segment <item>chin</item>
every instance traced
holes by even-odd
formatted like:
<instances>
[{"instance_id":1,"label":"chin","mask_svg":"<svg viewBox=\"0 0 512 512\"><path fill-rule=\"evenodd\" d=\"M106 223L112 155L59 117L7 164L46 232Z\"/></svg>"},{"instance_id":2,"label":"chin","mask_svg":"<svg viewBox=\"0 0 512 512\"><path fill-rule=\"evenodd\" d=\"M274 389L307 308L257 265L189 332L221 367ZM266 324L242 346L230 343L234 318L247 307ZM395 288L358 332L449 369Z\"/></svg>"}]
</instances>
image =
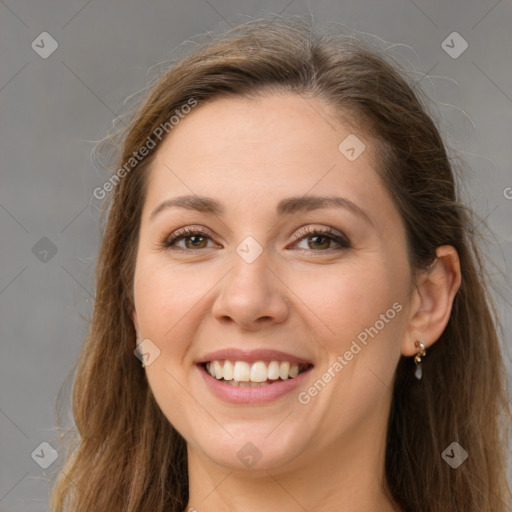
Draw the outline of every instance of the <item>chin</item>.
<instances>
[{"instance_id":1,"label":"chin","mask_svg":"<svg viewBox=\"0 0 512 512\"><path fill-rule=\"evenodd\" d=\"M263 429L259 432L251 425L250 433L241 426L236 429L236 433L231 430L233 437L225 436L221 439L217 436L212 438L197 440L192 443L209 459L216 464L230 470L239 471L263 471L272 470L293 464L297 457L306 450L309 443L301 437L296 439L292 434L278 431L273 432L267 428Z\"/></svg>"}]
</instances>

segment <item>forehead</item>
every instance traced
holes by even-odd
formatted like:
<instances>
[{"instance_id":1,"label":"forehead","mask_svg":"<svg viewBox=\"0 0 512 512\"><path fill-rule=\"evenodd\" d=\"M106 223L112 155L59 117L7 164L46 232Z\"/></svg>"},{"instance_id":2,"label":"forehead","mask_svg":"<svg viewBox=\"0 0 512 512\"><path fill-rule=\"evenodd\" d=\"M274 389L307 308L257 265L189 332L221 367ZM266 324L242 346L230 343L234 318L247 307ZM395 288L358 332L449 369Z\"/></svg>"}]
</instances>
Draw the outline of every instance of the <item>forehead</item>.
<instances>
[{"instance_id":1,"label":"forehead","mask_svg":"<svg viewBox=\"0 0 512 512\"><path fill-rule=\"evenodd\" d=\"M283 93L278 95L260 96L250 99L239 97L222 97L200 104L175 126L159 150L163 152L173 152L185 143L191 144L190 150L194 150L194 157L206 156L210 153L220 156L224 149L244 149L248 152L258 150L260 158L277 156L282 154L289 159L301 159L305 156L318 157L316 149L327 150L330 157L338 157L339 145L348 135L355 135L354 130L322 100L315 98L310 98L291 93ZM236 156L243 158L242 154L232 154L223 155L230 159ZM365 136L358 132L360 140ZM367 158L372 151L368 147Z\"/></svg>"},{"instance_id":2,"label":"forehead","mask_svg":"<svg viewBox=\"0 0 512 512\"><path fill-rule=\"evenodd\" d=\"M149 177L147 203L152 205L171 196L195 194L223 198L223 202L255 209L270 201L276 203L284 197L312 194L342 194L355 203L371 203L382 208L390 206L388 194L375 169L378 160L372 141L360 132L355 133L352 127L336 118L329 106L319 100L288 93L251 99L237 97L219 98L197 106L174 127L157 152Z\"/></svg>"}]
</instances>

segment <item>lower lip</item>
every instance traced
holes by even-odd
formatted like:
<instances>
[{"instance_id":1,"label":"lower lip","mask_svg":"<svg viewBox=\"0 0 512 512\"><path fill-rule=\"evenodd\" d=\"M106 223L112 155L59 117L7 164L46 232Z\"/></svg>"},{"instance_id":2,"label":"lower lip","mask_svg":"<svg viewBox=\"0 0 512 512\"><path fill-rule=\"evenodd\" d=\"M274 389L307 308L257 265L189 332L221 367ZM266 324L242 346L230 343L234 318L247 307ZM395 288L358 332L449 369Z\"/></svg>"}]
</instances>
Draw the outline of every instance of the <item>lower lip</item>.
<instances>
[{"instance_id":1,"label":"lower lip","mask_svg":"<svg viewBox=\"0 0 512 512\"><path fill-rule=\"evenodd\" d=\"M305 380L310 370L310 368L294 378L275 382L266 386L254 387L241 387L223 383L224 382L212 377L203 366L199 365L198 368L206 384L215 396L227 402L234 404L265 404L276 400L291 392Z\"/></svg>"}]
</instances>

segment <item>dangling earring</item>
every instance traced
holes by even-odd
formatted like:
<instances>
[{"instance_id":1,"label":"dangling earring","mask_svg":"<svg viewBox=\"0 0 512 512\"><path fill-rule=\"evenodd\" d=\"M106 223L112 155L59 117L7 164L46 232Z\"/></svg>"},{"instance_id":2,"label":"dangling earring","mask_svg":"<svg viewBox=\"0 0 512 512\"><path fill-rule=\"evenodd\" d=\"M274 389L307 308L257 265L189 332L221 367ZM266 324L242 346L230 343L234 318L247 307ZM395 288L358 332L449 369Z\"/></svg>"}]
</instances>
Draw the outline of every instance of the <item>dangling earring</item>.
<instances>
[{"instance_id":1,"label":"dangling earring","mask_svg":"<svg viewBox=\"0 0 512 512\"><path fill-rule=\"evenodd\" d=\"M422 378L422 368L421 363L422 357L426 357L426 351L425 346L421 341L417 340L416 339L415 345L418 349L418 353L414 356L414 361L416 365L415 373L415 377L419 380L423 379Z\"/></svg>"}]
</instances>

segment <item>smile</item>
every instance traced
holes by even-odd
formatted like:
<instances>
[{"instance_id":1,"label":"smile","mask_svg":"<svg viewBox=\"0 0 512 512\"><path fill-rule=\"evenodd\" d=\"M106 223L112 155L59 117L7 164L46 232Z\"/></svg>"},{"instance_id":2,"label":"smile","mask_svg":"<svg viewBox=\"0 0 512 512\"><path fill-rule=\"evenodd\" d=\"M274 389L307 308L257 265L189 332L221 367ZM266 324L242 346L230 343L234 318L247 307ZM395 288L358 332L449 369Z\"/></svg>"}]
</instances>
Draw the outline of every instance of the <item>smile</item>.
<instances>
[{"instance_id":1,"label":"smile","mask_svg":"<svg viewBox=\"0 0 512 512\"><path fill-rule=\"evenodd\" d=\"M215 360L207 362L204 366L206 371L213 377L220 381L233 386L244 387L254 387L265 386L282 381L293 379L310 368L312 364L294 363L287 361L257 361L250 363L246 361Z\"/></svg>"}]
</instances>

